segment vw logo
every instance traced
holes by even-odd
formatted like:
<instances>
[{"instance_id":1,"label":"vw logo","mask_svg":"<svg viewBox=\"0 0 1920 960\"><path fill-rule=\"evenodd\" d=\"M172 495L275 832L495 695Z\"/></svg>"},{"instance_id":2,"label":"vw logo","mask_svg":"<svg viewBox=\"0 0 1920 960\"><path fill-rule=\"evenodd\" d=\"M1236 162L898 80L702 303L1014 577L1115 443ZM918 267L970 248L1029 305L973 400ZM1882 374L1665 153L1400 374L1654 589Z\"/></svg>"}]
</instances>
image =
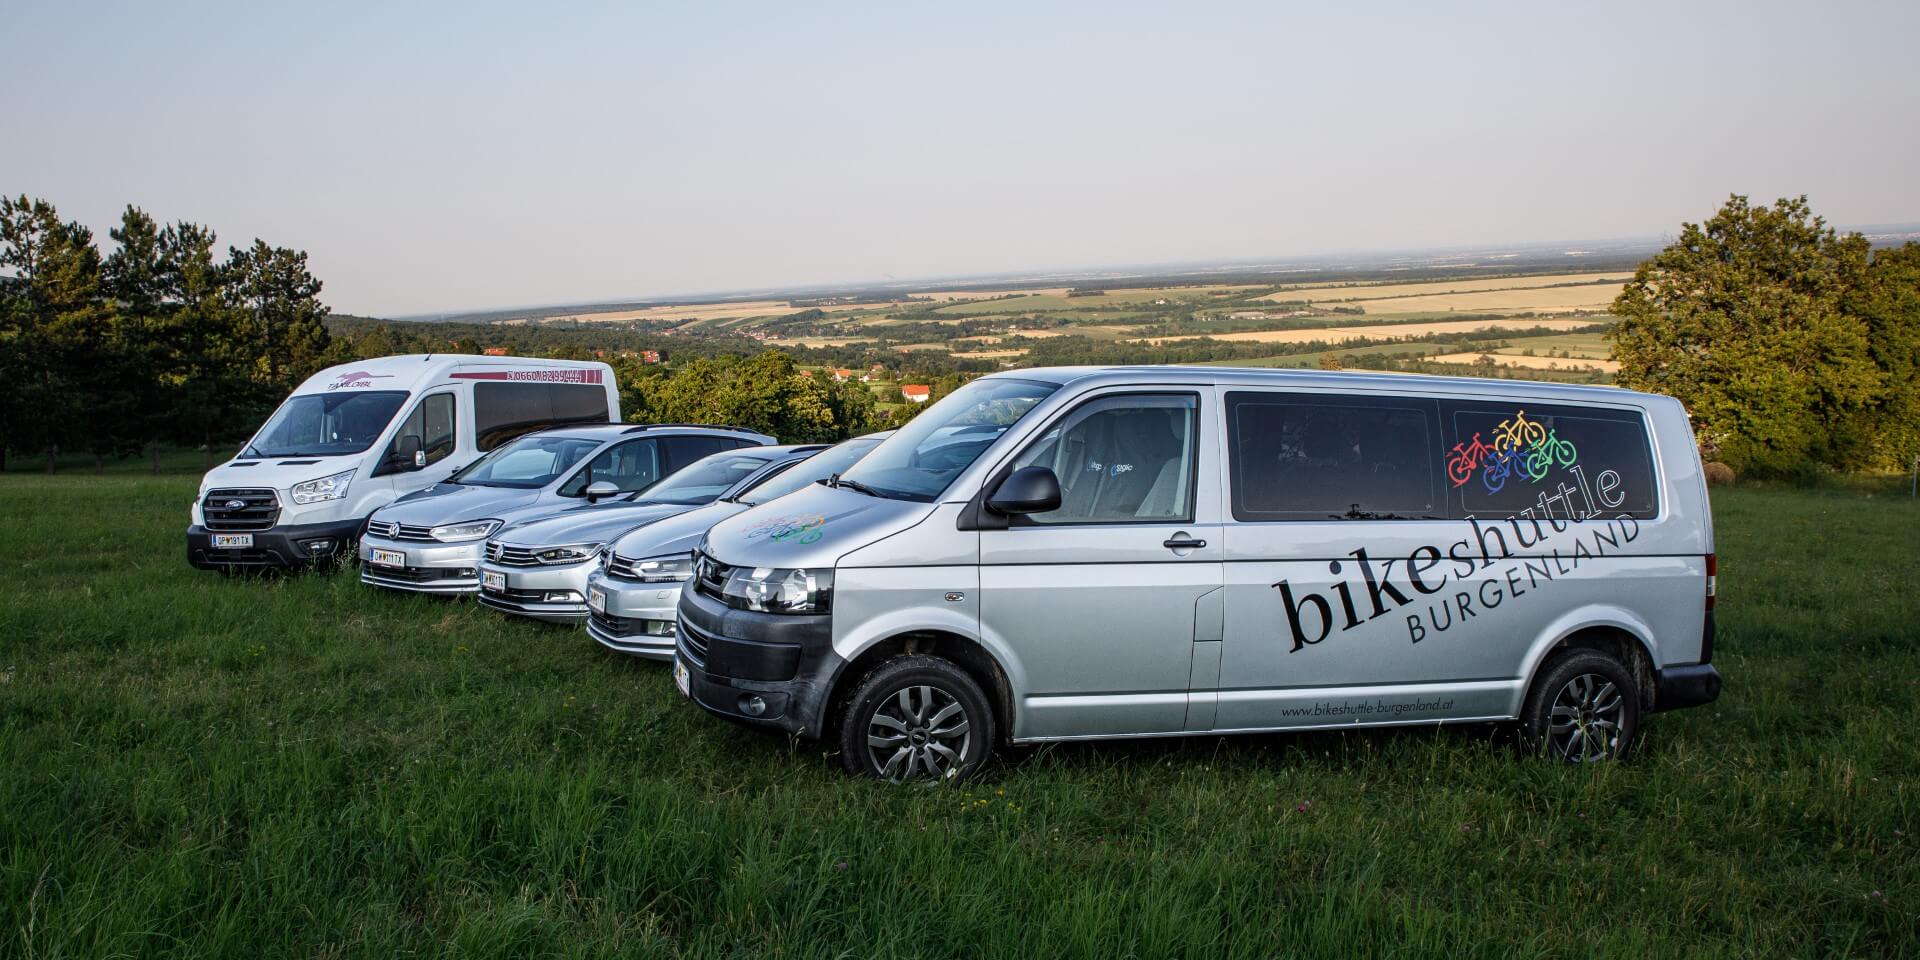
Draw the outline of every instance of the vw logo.
<instances>
[{"instance_id":1,"label":"vw logo","mask_svg":"<svg viewBox=\"0 0 1920 960\"><path fill-rule=\"evenodd\" d=\"M241 509L247 506L245 500L234 499L230 499L221 504L225 509L234 510Z\"/></svg>"}]
</instances>

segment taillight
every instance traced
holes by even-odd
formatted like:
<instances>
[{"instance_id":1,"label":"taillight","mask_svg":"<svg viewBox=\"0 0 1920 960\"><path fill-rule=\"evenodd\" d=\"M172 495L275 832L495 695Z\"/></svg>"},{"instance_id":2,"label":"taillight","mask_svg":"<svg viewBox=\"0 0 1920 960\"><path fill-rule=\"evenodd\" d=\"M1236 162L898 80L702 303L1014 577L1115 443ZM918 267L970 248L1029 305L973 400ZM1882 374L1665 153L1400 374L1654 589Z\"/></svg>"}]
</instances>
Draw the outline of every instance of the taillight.
<instances>
[{"instance_id":1,"label":"taillight","mask_svg":"<svg viewBox=\"0 0 1920 960\"><path fill-rule=\"evenodd\" d=\"M1714 610L1717 584L1717 554L1709 554L1705 556L1706 568L1705 609Z\"/></svg>"}]
</instances>

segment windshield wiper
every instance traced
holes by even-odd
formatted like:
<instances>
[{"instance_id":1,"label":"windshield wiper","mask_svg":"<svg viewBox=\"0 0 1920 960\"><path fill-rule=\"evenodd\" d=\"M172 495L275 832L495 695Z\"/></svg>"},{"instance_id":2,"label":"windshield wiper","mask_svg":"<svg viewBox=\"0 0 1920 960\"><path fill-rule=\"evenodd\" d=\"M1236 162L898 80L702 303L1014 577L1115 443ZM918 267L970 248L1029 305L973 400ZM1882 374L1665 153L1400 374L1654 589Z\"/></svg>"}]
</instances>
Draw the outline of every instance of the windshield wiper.
<instances>
[{"instance_id":1,"label":"windshield wiper","mask_svg":"<svg viewBox=\"0 0 1920 960\"><path fill-rule=\"evenodd\" d=\"M824 481L829 487L838 488L844 487L875 498L888 499L887 495L861 482L845 479L836 472Z\"/></svg>"}]
</instances>

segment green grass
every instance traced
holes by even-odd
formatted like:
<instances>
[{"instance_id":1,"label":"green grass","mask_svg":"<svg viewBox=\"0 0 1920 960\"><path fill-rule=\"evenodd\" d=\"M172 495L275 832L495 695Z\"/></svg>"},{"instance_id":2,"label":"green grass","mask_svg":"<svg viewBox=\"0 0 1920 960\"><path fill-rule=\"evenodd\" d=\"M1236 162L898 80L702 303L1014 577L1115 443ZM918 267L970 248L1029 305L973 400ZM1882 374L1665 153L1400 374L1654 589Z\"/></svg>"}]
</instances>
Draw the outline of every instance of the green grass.
<instances>
[{"instance_id":1,"label":"green grass","mask_svg":"<svg viewBox=\"0 0 1920 960\"><path fill-rule=\"evenodd\" d=\"M4 476L0 491L0 957L396 956L1096 956L1912 956L1920 947L1920 856L1916 856L1920 624L1920 506L1882 491L1717 490L1724 698L1710 707L1649 718L1635 760L1583 770L1518 757L1479 727L1056 747L1022 754L963 789L897 790L843 777L816 746L718 723L676 698L666 668L601 652L578 631L509 620L468 603L381 594L340 573L253 582L191 571L181 557L192 476Z\"/></svg>"}]
</instances>

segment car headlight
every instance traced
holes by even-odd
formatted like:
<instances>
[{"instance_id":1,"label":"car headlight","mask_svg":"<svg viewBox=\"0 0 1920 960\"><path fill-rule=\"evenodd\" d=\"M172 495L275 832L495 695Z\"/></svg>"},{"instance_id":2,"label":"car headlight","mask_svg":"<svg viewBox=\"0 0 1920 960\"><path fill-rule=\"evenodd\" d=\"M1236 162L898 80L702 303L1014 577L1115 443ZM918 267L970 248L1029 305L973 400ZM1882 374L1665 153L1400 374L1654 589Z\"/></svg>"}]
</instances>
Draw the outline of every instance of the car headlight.
<instances>
[{"instance_id":1,"label":"car headlight","mask_svg":"<svg viewBox=\"0 0 1920 960\"><path fill-rule=\"evenodd\" d=\"M647 583L660 583L681 582L687 580L692 574L692 554L679 554L642 559L631 563L634 579Z\"/></svg>"},{"instance_id":2,"label":"car headlight","mask_svg":"<svg viewBox=\"0 0 1920 960\"><path fill-rule=\"evenodd\" d=\"M728 605L755 611L788 614L822 614L830 612L833 583L832 569L736 567L728 571L721 588L721 597Z\"/></svg>"},{"instance_id":3,"label":"car headlight","mask_svg":"<svg viewBox=\"0 0 1920 960\"><path fill-rule=\"evenodd\" d=\"M547 565L566 565L592 560L598 556L603 546L600 542L557 546L536 550L533 555L539 563Z\"/></svg>"},{"instance_id":4,"label":"car headlight","mask_svg":"<svg viewBox=\"0 0 1920 960\"><path fill-rule=\"evenodd\" d=\"M498 529L501 524L500 520L489 519L438 526L433 528L429 532L434 539L444 542L461 542L485 539Z\"/></svg>"},{"instance_id":5,"label":"car headlight","mask_svg":"<svg viewBox=\"0 0 1920 960\"><path fill-rule=\"evenodd\" d=\"M303 505L339 499L345 496L355 471L348 470L333 475L296 484L290 490L291 499L295 504Z\"/></svg>"}]
</instances>

